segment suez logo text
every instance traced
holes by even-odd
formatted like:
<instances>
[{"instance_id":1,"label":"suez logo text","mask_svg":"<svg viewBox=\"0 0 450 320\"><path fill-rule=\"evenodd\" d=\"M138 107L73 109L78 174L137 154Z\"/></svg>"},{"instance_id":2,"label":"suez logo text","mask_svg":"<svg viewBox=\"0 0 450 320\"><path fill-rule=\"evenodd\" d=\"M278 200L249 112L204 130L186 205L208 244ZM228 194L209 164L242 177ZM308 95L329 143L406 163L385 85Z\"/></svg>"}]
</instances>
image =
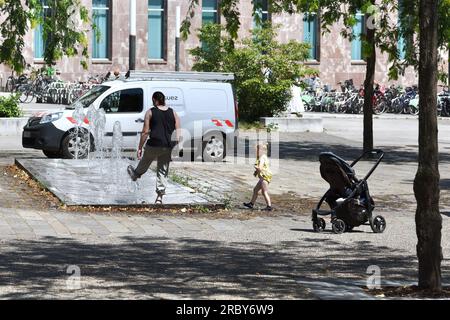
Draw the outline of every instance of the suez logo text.
<instances>
[{"instance_id":1,"label":"suez logo text","mask_svg":"<svg viewBox=\"0 0 450 320\"><path fill-rule=\"evenodd\" d=\"M178 101L179 97L178 99L178 96L167 96L165 97L166 101Z\"/></svg>"},{"instance_id":2,"label":"suez logo text","mask_svg":"<svg viewBox=\"0 0 450 320\"><path fill-rule=\"evenodd\" d=\"M193 307L183 304L183 306L177 307L176 314L179 315L201 315L206 319L210 314L219 312L222 315L269 315L273 314L274 310L273 305L239 305L241 304L220 305L220 309L214 309L210 307Z\"/></svg>"}]
</instances>

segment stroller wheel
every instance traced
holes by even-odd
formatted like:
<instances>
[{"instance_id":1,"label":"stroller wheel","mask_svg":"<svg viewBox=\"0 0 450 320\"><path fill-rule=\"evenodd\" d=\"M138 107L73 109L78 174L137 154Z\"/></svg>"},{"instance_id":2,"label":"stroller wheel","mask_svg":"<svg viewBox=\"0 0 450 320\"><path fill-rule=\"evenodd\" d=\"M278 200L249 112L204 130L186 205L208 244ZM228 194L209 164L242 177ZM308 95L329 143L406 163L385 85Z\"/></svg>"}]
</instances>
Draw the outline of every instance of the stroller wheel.
<instances>
[{"instance_id":1,"label":"stroller wheel","mask_svg":"<svg viewBox=\"0 0 450 320\"><path fill-rule=\"evenodd\" d=\"M373 220L372 224L371 225L372 231L375 233L383 233L386 227L386 222L383 216L376 216Z\"/></svg>"},{"instance_id":2,"label":"stroller wheel","mask_svg":"<svg viewBox=\"0 0 450 320\"><path fill-rule=\"evenodd\" d=\"M326 224L324 219L322 218L318 218L317 221L313 221L313 230L316 232L323 232L321 231L325 230Z\"/></svg>"},{"instance_id":3,"label":"stroller wheel","mask_svg":"<svg viewBox=\"0 0 450 320\"><path fill-rule=\"evenodd\" d=\"M354 226L352 226L346 225L346 227L345 231L348 232L353 230Z\"/></svg>"},{"instance_id":4,"label":"stroller wheel","mask_svg":"<svg viewBox=\"0 0 450 320\"><path fill-rule=\"evenodd\" d=\"M334 233L338 234L342 234L346 229L346 225L344 221L340 219L334 219L332 222L332 229Z\"/></svg>"}]
</instances>

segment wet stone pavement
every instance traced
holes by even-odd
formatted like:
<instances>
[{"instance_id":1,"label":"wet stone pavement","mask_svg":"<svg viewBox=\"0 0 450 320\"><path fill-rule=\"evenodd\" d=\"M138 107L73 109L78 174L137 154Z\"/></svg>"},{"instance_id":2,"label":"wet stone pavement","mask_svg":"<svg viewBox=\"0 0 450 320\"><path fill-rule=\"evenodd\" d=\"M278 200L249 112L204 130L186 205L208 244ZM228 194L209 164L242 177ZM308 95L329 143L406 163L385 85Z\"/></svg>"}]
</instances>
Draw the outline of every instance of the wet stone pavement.
<instances>
[{"instance_id":1,"label":"wet stone pavement","mask_svg":"<svg viewBox=\"0 0 450 320\"><path fill-rule=\"evenodd\" d=\"M156 176L155 172L150 171L135 182L131 180L127 174L127 166L133 164L129 161L104 159L105 160L88 160L42 159L16 159L16 164L41 183L66 205L73 205L86 206L90 205L109 206L120 205L124 206L148 204L152 204L155 199L154 192L148 192L156 189ZM167 179L167 191L164 197L164 204L181 206L192 205L203 205L210 204L201 193Z\"/></svg>"}]
</instances>

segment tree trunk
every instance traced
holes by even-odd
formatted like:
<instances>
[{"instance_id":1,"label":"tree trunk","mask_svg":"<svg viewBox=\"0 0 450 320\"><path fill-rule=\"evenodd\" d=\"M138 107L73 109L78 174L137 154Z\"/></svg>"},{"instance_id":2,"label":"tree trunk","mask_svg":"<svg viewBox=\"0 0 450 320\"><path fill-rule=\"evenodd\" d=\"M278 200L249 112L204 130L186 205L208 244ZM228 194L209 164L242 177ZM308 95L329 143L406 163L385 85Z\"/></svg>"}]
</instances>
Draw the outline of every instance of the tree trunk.
<instances>
[{"instance_id":1,"label":"tree trunk","mask_svg":"<svg viewBox=\"0 0 450 320\"><path fill-rule=\"evenodd\" d=\"M441 262L442 258L441 238L442 218L439 211L439 183L438 152L437 103L437 60L438 0L420 0L419 17L420 32L419 37L420 44L419 79L419 97L420 101L419 128L419 145L418 168L414 182L414 191L417 202L416 219L416 233L418 238L417 253L419 264L419 279L418 284L421 289L427 289L437 291L441 290Z\"/></svg>"},{"instance_id":2,"label":"tree trunk","mask_svg":"<svg viewBox=\"0 0 450 320\"><path fill-rule=\"evenodd\" d=\"M364 115L363 126L363 148L364 152L369 151L373 149L373 103L374 83L376 56L375 43L374 39L375 33L375 28L368 28L367 31L366 40L370 50L366 59L366 77L364 83L364 104L363 111Z\"/></svg>"}]
</instances>

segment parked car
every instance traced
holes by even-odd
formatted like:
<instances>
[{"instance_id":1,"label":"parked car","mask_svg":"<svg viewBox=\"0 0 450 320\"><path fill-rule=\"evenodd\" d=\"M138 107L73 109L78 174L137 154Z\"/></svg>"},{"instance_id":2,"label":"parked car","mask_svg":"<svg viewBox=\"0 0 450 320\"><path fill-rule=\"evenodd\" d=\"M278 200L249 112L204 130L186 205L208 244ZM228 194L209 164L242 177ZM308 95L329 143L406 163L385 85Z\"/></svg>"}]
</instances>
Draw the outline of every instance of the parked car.
<instances>
[{"instance_id":1,"label":"parked car","mask_svg":"<svg viewBox=\"0 0 450 320\"><path fill-rule=\"evenodd\" d=\"M190 139L183 139L182 147L184 152L192 152L195 158L201 154L205 161L220 161L225 158L227 147L234 138L238 125L238 111L232 86L228 81L234 78L232 74L183 72L131 72L127 78L106 82L94 87L67 108L33 116L24 127L22 141L23 147L43 150L44 154L49 157L74 158L75 154L71 147L75 142L76 137L72 134L76 128L76 122L72 116L76 105L82 104L85 115L91 104L97 111L99 107L105 111L106 119L104 143L105 147L111 147L112 140L113 126L116 121L120 121L123 137L123 149L136 149L138 138L142 130L145 113L152 107L152 96L155 91L162 91L166 97L166 104L177 112L180 118L182 128L189 132ZM82 126L85 130L89 130L89 122L86 118ZM91 131L91 145L96 144Z\"/></svg>"}]
</instances>

